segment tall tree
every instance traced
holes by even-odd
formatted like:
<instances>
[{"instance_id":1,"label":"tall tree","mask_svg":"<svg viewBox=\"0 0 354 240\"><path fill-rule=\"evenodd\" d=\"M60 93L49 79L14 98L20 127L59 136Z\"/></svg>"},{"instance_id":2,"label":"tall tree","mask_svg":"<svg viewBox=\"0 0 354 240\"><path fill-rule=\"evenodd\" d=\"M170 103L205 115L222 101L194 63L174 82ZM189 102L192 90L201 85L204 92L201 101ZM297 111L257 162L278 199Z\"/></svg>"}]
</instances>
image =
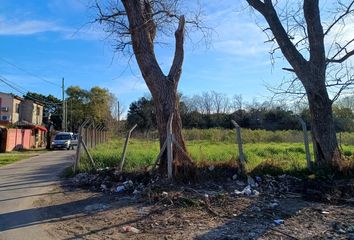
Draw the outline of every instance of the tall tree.
<instances>
[{"instance_id":1,"label":"tall tree","mask_svg":"<svg viewBox=\"0 0 354 240\"><path fill-rule=\"evenodd\" d=\"M148 132L152 129L156 129L156 117L155 110L152 99L147 97L143 97L136 101L135 101L130 104L127 116L127 123L130 128L136 124L138 124L137 128L144 131Z\"/></svg>"},{"instance_id":2,"label":"tall tree","mask_svg":"<svg viewBox=\"0 0 354 240\"><path fill-rule=\"evenodd\" d=\"M277 1L267 0L247 0L248 4L262 15L266 21L269 27L265 31L270 30L272 34L270 40L275 41L292 68L284 69L293 72L300 81L304 89L308 100L310 113L310 118L315 155L316 162L320 165L332 165L341 160L339 147L337 142L332 110L332 103L347 86L353 83L354 77L344 82L340 79L335 82L329 83L327 71L330 63L341 64L351 56L354 55L354 50L346 49L354 42L354 38L343 43L336 43L336 51L329 51L333 54L329 57L326 57L325 42L325 37L332 31L339 30L335 25L344 24L347 17L353 16L353 7L354 1L349 1L345 4L338 0L338 11L332 23L328 24L327 28L324 30L322 25L319 4L319 0L303 0L302 6L303 8L291 13L290 9L286 9L282 13L286 12L292 14L284 17L276 9L276 5L281 3ZM326 88L334 84L339 87L337 94L331 100ZM294 20L295 25L288 25L290 19ZM285 8L290 7L286 3ZM300 35L295 35L300 32ZM298 18L303 15L301 19Z\"/></svg>"},{"instance_id":3,"label":"tall tree","mask_svg":"<svg viewBox=\"0 0 354 240\"><path fill-rule=\"evenodd\" d=\"M97 124L105 124L106 126L111 123L112 117L112 111L115 97L110 93L108 89L97 87L92 87L89 91L81 88L78 86L71 86L66 89L68 108L68 118L70 127L72 131L77 131L84 118L89 118L93 120Z\"/></svg>"},{"instance_id":4,"label":"tall tree","mask_svg":"<svg viewBox=\"0 0 354 240\"><path fill-rule=\"evenodd\" d=\"M104 5L97 3L96 5L98 12L98 22L105 25L105 29L109 34L114 36L116 42L115 46L117 51L123 51L131 46L141 73L152 95L156 111L156 117L158 130L159 134L160 146L162 146L166 139L166 132L167 122L172 113L174 114L173 123L173 131L174 137L185 152L186 150L185 144L182 135L182 124L179 109L177 89L182 72L182 66L184 58L184 49L185 27L186 21L184 15L179 13L179 0L122 0L120 1L102 1L109 4ZM170 33L171 28L175 28L175 42L174 57L170 68L168 74L164 74L158 63L155 51L155 41L158 33ZM187 177L189 176L194 165L191 159L182 153L178 148L174 147L174 158L173 162L174 168L174 175L179 175ZM160 164L160 168L162 172L166 172L167 168L166 153L161 159Z\"/></svg>"}]
</instances>

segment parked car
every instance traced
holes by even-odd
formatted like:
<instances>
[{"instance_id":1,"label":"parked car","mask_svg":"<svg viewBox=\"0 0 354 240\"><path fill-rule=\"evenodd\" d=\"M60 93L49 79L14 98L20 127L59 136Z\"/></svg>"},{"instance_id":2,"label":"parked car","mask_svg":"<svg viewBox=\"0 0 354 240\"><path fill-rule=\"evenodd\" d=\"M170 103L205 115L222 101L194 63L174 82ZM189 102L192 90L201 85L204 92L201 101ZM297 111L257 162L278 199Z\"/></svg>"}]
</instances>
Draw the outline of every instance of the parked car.
<instances>
[{"instance_id":1,"label":"parked car","mask_svg":"<svg viewBox=\"0 0 354 240\"><path fill-rule=\"evenodd\" d=\"M65 149L70 150L70 148L73 148L72 143L73 133L67 132L60 132L55 135L54 139L51 144L51 149Z\"/></svg>"}]
</instances>

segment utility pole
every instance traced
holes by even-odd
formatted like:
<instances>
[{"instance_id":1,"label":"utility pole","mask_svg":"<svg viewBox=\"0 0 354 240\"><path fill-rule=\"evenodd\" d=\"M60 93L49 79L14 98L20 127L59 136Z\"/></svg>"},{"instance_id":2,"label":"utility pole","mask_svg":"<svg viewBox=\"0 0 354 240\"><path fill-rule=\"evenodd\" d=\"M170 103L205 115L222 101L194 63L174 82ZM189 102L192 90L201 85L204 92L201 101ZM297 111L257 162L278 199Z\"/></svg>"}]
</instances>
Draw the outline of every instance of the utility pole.
<instances>
[{"instance_id":1,"label":"utility pole","mask_svg":"<svg viewBox=\"0 0 354 240\"><path fill-rule=\"evenodd\" d=\"M73 128L73 124L72 109L72 99L70 99L70 126L71 132L74 132Z\"/></svg>"},{"instance_id":2,"label":"utility pole","mask_svg":"<svg viewBox=\"0 0 354 240\"><path fill-rule=\"evenodd\" d=\"M66 99L65 102L65 131L68 131L69 130L68 125L68 103Z\"/></svg>"},{"instance_id":3,"label":"utility pole","mask_svg":"<svg viewBox=\"0 0 354 240\"><path fill-rule=\"evenodd\" d=\"M65 91L64 78L62 78L62 131L66 131L66 112L65 95Z\"/></svg>"},{"instance_id":4,"label":"utility pole","mask_svg":"<svg viewBox=\"0 0 354 240\"><path fill-rule=\"evenodd\" d=\"M120 104L118 100L117 103L117 133L119 136L119 128L120 122L119 124L120 118Z\"/></svg>"}]
</instances>

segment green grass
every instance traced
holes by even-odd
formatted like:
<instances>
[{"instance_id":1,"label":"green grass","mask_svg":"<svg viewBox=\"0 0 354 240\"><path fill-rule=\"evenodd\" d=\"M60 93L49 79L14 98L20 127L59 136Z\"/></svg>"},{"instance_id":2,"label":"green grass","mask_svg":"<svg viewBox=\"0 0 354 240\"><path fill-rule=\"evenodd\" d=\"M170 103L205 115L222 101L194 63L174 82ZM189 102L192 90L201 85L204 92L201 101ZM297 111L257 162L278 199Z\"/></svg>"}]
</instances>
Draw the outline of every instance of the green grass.
<instances>
[{"instance_id":1,"label":"green grass","mask_svg":"<svg viewBox=\"0 0 354 240\"><path fill-rule=\"evenodd\" d=\"M306 170L306 159L304 147L302 143L246 143L244 146L244 152L248 162L246 167L248 172L255 172L267 169L271 172L278 173L287 172L300 173ZM239 158L236 143L204 141L187 141L187 148L190 155L195 160L197 164L215 164L233 161ZM133 139L129 142L124 169L126 171L130 171L142 169L153 164L159 152L159 145L157 141L153 141ZM100 145L95 149L90 150L96 164L101 168L114 166L120 162L124 140L114 140L107 143ZM83 154L79 167L81 171L89 171L91 167L86 155ZM342 146L346 155L352 155L354 152L354 146ZM312 146L309 147L312 151Z\"/></svg>"},{"instance_id":2,"label":"green grass","mask_svg":"<svg viewBox=\"0 0 354 240\"><path fill-rule=\"evenodd\" d=\"M14 162L28 158L39 155L39 154L44 152L47 150L29 150L27 151L15 151L7 153L0 153L0 167L9 164L14 163Z\"/></svg>"}]
</instances>

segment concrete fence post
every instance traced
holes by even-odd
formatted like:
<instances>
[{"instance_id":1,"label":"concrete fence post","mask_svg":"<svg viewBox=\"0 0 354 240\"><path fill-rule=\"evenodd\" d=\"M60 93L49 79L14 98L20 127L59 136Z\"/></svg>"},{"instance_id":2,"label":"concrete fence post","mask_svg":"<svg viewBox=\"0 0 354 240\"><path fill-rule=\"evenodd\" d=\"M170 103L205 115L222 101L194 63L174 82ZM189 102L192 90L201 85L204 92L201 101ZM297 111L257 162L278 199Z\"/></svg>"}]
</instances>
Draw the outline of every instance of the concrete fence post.
<instances>
[{"instance_id":1,"label":"concrete fence post","mask_svg":"<svg viewBox=\"0 0 354 240\"><path fill-rule=\"evenodd\" d=\"M131 136L131 134L137 126L137 124L135 124L127 133L125 141L123 150L121 160L119 166L119 171L122 171L124 164L126 156L126 153L128 145L129 140Z\"/></svg>"},{"instance_id":2,"label":"concrete fence post","mask_svg":"<svg viewBox=\"0 0 354 240\"><path fill-rule=\"evenodd\" d=\"M173 118L174 114L172 113L169 118L168 121L167 125L166 138L167 156L167 165L168 175L168 179L172 179L173 175L173 135L172 126Z\"/></svg>"},{"instance_id":3,"label":"concrete fence post","mask_svg":"<svg viewBox=\"0 0 354 240\"><path fill-rule=\"evenodd\" d=\"M241 167L242 172L246 171L245 170L245 163L246 161L244 155L242 142L241 131L240 126L233 120L231 120L231 121L235 128L236 132L236 142L238 145L239 159Z\"/></svg>"},{"instance_id":4,"label":"concrete fence post","mask_svg":"<svg viewBox=\"0 0 354 240\"><path fill-rule=\"evenodd\" d=\"M306 156L307 166L308 170L312 171L312 163L310 151L309 146L308 136L306 123L305 122L301 117L298 117L298 119L301 124L303 132L304 137L304 141Z\"/></svg>"}]
</instances>

